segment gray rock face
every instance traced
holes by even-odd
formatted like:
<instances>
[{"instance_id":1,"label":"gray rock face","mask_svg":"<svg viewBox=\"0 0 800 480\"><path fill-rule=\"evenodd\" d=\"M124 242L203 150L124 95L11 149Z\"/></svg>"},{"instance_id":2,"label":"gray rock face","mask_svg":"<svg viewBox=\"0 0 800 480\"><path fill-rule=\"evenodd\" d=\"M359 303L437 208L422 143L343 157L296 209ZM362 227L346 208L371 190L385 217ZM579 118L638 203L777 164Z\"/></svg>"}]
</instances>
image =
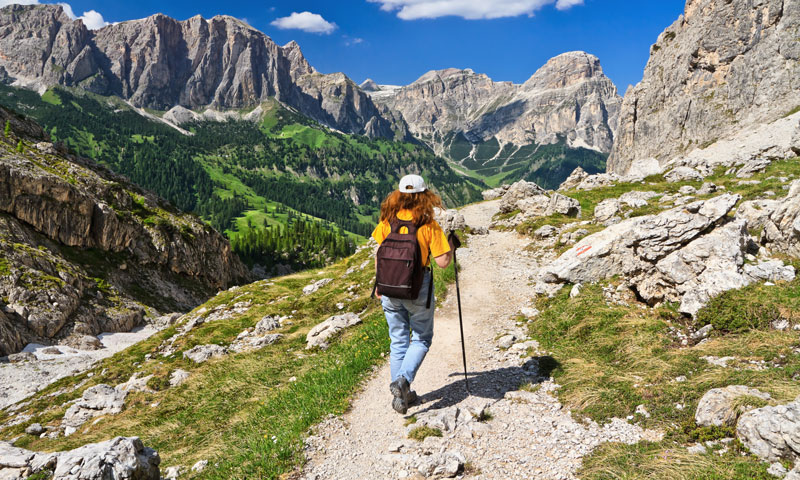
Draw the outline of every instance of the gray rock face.
<instances>
[{"instance_id":1,"label":"gray rock face","mask_svg":"<svg viewBox=\"0 0 800 480\"><path fill-rule=\"evenodd\" d=\"M484 74L476 74L472 70L448 69L428 72L410 85L397 89L372 93L374 100L402 113L415 137L431 142L438 153L444 148L444 137L450 133L462 134L469 141L484 141L495 138L502 144L527 145L532 143L547 144L556 142L558 136L565 138L570 146L590 148L603 152L609 152L613 142L616 120L621 101L614 85L603 73L598 58L583 52L568 52L551 59L521 86L508 82L495 82Z\"/></svg>"},{"instance_id":2,"label":"gray rock face","mask_svg":"<svg viewBox=\"0 0 800 480\"><path fill-rule=\"evenodd\" d=\"M695 415L695 420L698 426L715 426L719 427L726 426L732 426L736 423L737 418L743 411L735 406L734 402L739 398L747 396L767 400L771 398L769 394L760 391L756 389L740 385L733 385L728 387L711 389L700 399Z\"/></svg>"},{"instance_id":3,"label":"gray rock face","mask_svg":"<svg viewBox=\"0 0 800 480\"><path fill-rule=\"evenodd\" d=\"M742 287L754 281L763 280L765 276L783 279L794 278L794 269L779 262L744 268L744 256L750 239L743 219L725 223L724 218L740 199L740 195L726 194L704 201L699 201L654 215L637 217L622 221L583 239L552 263L541 270L537 290L541 292L553 292L562 283L590 283L615 275L624 276L636 289L640 297L650 304L666 301L680 302L680 312L693 315L713 297L727 290Z\"/></svg>"},{"instance_id":4,"label":"gray rock face","mask_svg":"<svg viewBox=\"0 0 800 480\"><path fill-rule=\"evenodd\" d=\"M762 0L751 2L716 0L688 0L683 15L660 35L651 49L651 54L641 82L627 91L621 109L616 140L608 165L608 171L620 174L633 172L654 159L662 166L693 151L701 154L704 148L739 131L745 131L779 119L800 104L800 44L796 41L800 11L794 3L781 0ZM760 151L769 155L797 155L789 148L770 153L768 144L748 151L751 158L737 158L744 164ZM772 141L782 143L793 137L789 134L776 136Z\"/></svg>"},{"instance_id":5,"label":"gray rock face","mask_svg":"<svg viewBox=\"0 0 800 480\"><path fill-rule=\"evenodd\" d=\"M769 206L774 207L764 223L764 229L761 241L771 248L794 257L800 257L800 181L793 181L786 197L780 201Z\"/></svg>"},{"instance_id":6,"label":"gray rock face","mask_svg":"<svg viewBox=\"0 0 800 480\"><path fill-rule=\"evenodd\" d=\"M517 208L517 202L524 199L545 194L545 190L540 187L536 184L532 182L522 181L518 181L511 185L504 193L500 202L499 209L500 213L507 213L511 212Z\"/></svg>"},{"instance_id":7,"label":"gray rock face","mask_svg":"<svg viewBox=\"0 0 800 480\"><path fill-rule=\"evenodd\" d=\"M47 469L53 470L53 479L64 480L97 480L106 479L129 480L157 480L161 477L159 471L160 457L155 450L145 447L138 437L117 437L109 441L84 446L71 451L54 453L40 453L14 447L4 442L0 442L0 477L7 479L26 478L32 474Z\"/></svg>"},{"instance_id":8,"label":"gray rock face","mask_svg":"<svg viewBox=\"0 0 800 480\"><path fill-rule=\"evenodd\" d=\"M785 459L794 460L800 459L800 397L793 402L785 405L762 407L746 413L740 417L736 428L738 437L749 450L763 460L773 462Z\"/></svg>"},{"instance_id":9,"label":"gray rock face","mask_svg":"<svg viewBox=\"0 0 800 480\"><path fill-rule=\"evenodd\" d=\"M112 415L120 413L124 407L126 397L128 392L124 390L115 388L105 384L101 384L87 389L80 400L68 408L62 420L62 425L65 429L65 436L71 435L76 429L92 418L104 415Z\"/></svg>"},{"instance_id":10,"label":"gray rock face","mask_svg":"<svg viewBox=\"0 0 800 480\"><path fill-rule=\"evenodd\" d=\"M563 183L559 186L558 191L565 191L574 189L584 180L590 175L580 167L577 167Z\"/></svg>"},{"instance_id":11,"label":"gray rock face","mask_svg":"<svg viewBox=\"0 0 800 480\"><path fill-rule=\"evenodd\" d=\"M30 141L40 140L47 148L16 151L16 142L0 141L0 247L8 263L8 274L0 275L0 297L5 298L9 306L0 316L0 356L16 352L31 340L49 344L54 338L72 344L98 345L84 336L107 332L129 331L144 322L144 308L133 299L132 284L159 299L154 308L191 309L212 292L249 278L249 272L233 253L226 238L189 215L166 211L162 200L88 160L65 153L49 142L36 124L22 120L7 110L0 108L0 124L10 121L14 135ZM94 278L99 274L63 254L61 249L74 250L94 249L98 253L82 253L81 258L94 256L96 262L107 265L102 289ZM160 211L161 225L147 223L145 215L133 213L143 208L150 212ZM120 299L109 303L107 296Z\"/></svg>"},{"instance_id":12,"label":"gray rock face","mask_svg":"<svg viewBox=\"0 0 800 480\"><path fill-rule=\"evenodd\" d=\"M280 47L263 33L232 17L217 16L209 20L196 16L184 21L178 21L160 14L143 19L114 24L96 31L89 31L80 21L72 21L59 5L12 6L0 9L0 65L17 84L36 87L58 85L82 88L103 95L117 95L140 107L168 110L177 105L191 109L207 106L223 108L246 108L274 98L325 124L346 132L393 138L406 134L405 125L389 115L385 116L363 91L343 74L322 75L311 67L294 41Z\"/></svg>"},{"instance_id":13,"label":"gray rock face","mask_svg":"<svg viewBox=\"0 0 800 480\"><path fill-rule=\"evenodd\" d=\"M327 349L329 345L328 340L334 335L344 329L361 323L361 318L356 313L347 313L339 315L334 315L312 328L307 335L307 349L318 347L322 349Z\"/></svg>"}]
</instances>

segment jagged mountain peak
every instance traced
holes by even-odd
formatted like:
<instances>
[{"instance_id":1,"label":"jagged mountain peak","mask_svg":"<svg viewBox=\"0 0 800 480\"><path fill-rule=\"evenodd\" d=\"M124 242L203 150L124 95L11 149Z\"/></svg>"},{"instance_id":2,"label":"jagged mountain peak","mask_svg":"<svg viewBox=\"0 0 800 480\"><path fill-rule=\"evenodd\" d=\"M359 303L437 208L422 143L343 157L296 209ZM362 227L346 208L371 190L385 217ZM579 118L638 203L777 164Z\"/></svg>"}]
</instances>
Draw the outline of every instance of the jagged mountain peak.
<instances>
[{"instance_id":1,"label":"jagged mountain peak","mask_svg":"<svg viewBox=\"0 0 800 480\"><path fill-rule=\"evenodd\" d=\"M565 88L599 76L604 76L599 58L595 56L582 51L573 51L564 53L552 58L532 75L524 84L524 88L545 88L550 89Z\"/></svg>"},{"instance_id":2,"label":"jagged mountain peak","mask_svg":"<svg viewBox=\"0 0 800 480\"><path fill-rule=\"evenodd\" d=\"M265 34L234 17L216 16L207 20L200 16L180 21L159 13L143 19L127 21L91 32L79 21L72 21L58 4L57 5L11 6L0 10L0 65L7 73L11 84L43 90L54 85L77 87L102 95L121 97L135 106L167 111L176 106L192 109L210 107L217 110L247 108L274 99L323 124L344 132L405 139L406 128L399 116L384 114L354 82L341 73L321 75L308 63L296 41L280 46Z\"/></svg>"},{"instance_id":3,"label":"jagged mountain peak","mask_svg":"<svg viewBox=\"0 0 800 480\"><path fill-rule=\"evenodd\" d=\"M368 78L358 86L364 91L369 92L381 91L380 85L379 85L370 78Z\"/></svg>"},{"instance_id":4,"label":"jagged mountain peak","mask_svg":"<svg viewBox=\"0 0 800 480\"><path fill-rule=\"evenodd\" d=\"M471 76L476 75L472 69L446 68L447 69L432 70L427 72L417 79L412 85L417 84L421 84L435 80L443 81L448 78L456 75L463 76ZM485 74L477 74L480 76L488 78Z\"/></svg>"}]
</instances>

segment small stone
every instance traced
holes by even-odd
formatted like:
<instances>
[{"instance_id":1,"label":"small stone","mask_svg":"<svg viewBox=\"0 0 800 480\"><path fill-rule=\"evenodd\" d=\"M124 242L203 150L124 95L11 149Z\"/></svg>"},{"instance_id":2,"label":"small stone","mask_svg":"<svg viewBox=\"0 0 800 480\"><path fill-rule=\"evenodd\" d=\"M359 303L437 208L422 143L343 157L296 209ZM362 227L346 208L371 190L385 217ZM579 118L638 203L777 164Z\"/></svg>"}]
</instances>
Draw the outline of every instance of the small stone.
<instances>
[{"instance_id":1,"label":"small stone","mask_svg":"<svg viewBox=\"0 0 800 480\"><path fill-rule=\"evenodd\" d=\"M202 472L206 468L208 464L208 460L201 460L197 462L190 468L192 472L198 473Z\"/></svg>"},{"instance_id":2,"label":"small stone","mask_svg":"<svg viewBox=\"0 0 800 480\"><path fill-rule=\"evenodd\" d=\"M25 433L31 435L40 435L45 431L41 424L38 423L34 423L30 425L25 429Z\"/></svg>"}]
</instances>

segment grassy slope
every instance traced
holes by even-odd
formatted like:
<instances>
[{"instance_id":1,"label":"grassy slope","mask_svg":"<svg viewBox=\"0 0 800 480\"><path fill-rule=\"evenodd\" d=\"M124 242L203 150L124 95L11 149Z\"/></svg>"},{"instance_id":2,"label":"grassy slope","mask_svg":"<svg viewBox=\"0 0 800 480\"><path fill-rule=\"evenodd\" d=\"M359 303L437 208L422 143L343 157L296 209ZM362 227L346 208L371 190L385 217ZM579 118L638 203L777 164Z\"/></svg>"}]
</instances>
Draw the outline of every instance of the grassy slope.
<instances>
[{"instance_id":1,"label":"grassy slope","mask_svg":"<svg viewBox=\"0 0 800 480\"><path fill-rule=\"evenodd\" d=\"M39 392L18 413L31 413L33 417L20 425L0 431L0 439L18 436L31 423L58 425L71 399L78 398L87 387L102 383L113 385L126 381L134 373L155 376L148 384L158 390L153 393L133 393L128 396L125 409L120 415L105 417L95 425L88 421L75 435L55 440L24 436L16 445L36 450L63 450L121 435L135 435L160 452L163 467L179 464L188 467L202 459L210 459L210 467L200 475L190 475L186 478L275 478L303 463L302 445L309 428L329 414L343 414L360 382L372 371L372 367L383 362L389 346L388 333L379 302L369 298L374 276L367 249L327 268L256 283L222 292L193 312L250 300L253 306L247 313L231 319L202 324L176 342L178 353L165 358L156 352L161 344L177 332L178 324L100 363L91 371L61 380ZM182 352L202 343L229 344L243 329L253 326L265 315L291 315L291 323L277 331L286 337L258 352L234 354L198 365L182 357ZM347 306L343 311L362 312L363 323L344 332L327 351L305 351L305 335L315 324L340 311L335 304L341 302ZM436 293L442 301L453 275L453 266L444 271L435 268ZM188 381L179 387L167 389L169 374L178 367L192 372ZM299 294L304 286L322 277L336 280L311 296ZM0 411L0 424L9 420L11 415ZM355 272L345 276L346 270L356 266ZM353 288L353 297L348 300L348 289ZM367 262L363 271L356 268Z\"/></svg>"},{"instance_id":2,"label":"grassy slope","mask_svg":"<svg viewBox=\"0 0 800 480\"><path fill-rule=\"evenodd\" d=\"M543 313L529 324L530 333L560 364L554 375L561 387L559 397L578 418L587 417L598 421L632 415L637 405L643 404L652 416L648 419L636 414L634 420L647 427L662 429L667 434L661 442L632 445L606 444L585 460L581 479L769 479L766 464L751 456L742 456L743 447L735 441L726 454L691 455L684 448L691 443L734 435L731 430L699 428L694 424L694 414L700 397L710 389L735 384L749 385L771 394L775 403L786 403L800 395L800 356L793 352L799 345L796 332L781 332L769 329L769 321L777 317L800 320L800 279L774 286L756 284L720 295L700 312L694 328L713 322L715 330L709 342L687 348L680 348L670 328L687 332L691 321L678 314L672 304L653 309L606 304L602 291L603 286L616 286L620 280L613 279L585 287L580 296L570 299L568 285L554 299L539 299L537 306ZM738 185L741 180L718 174L706 179L743 195L745 200L762 196L768 189L776 192L778 198L785 194L778 176L800 176L800 158L774 163L764 172L753 177L760 182L755 185ZM659 177L652 177L641 183L620 185L586 192L567 192L581 201L585 218L602 199L615 197L632 190L676 191L684 184L699 186L699 182L668 184ZM544 224L561 225L576 221L565 216L535 219L519 228L522 233L529 233ZM707 356L736 356L729 369L713 366L700 357ZM653 205L633 211L634 216L658 211L655 199ZM686 382L675 382L678 376L687 376Z\"/></svg>"},{"instance_id":3,"label":"grassy slope","mask_svg":"<svg viewBox=\"0 0 800 480\"><path fill-rule=\"evenodd\" d=\"M590 173L598 173L605 170L605 163L607 155L583 148L569 148L563 140L553 145L529 145L521 147L507 145L502 148L494 137L485 143L476 144L473 152L473 144L469 143L461 134L451 134L445 137L445 154L449 160L453 169L469 177L479 179L492 187L505 183L511 183L522 179L535 182L546 189L555 189L576 167L580 166Z\"/></svg>"}]
</instances>

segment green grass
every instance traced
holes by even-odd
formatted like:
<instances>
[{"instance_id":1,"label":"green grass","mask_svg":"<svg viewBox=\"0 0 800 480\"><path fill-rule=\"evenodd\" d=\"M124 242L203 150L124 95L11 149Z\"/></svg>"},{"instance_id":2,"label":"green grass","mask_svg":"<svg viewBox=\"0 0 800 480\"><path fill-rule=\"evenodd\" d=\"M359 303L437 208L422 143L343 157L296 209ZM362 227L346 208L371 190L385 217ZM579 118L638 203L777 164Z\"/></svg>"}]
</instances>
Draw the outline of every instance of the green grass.
<instances>
[{"instance_id":1,"label":"green grass","mask_svg":"<svg viewBox=\"0 0 800 480\"><path fill-rule=\"evenodd\" d=\"M420 426L412 429L408 434L408 438L422 442L426 437L442 437L442 431L439 429L426 426Z\"/></svg>"},{"instance_id":2,"label":"green grass","mask_svg":"<svg viewBox=\"0 0 800 480\"><path fill-rule=\"evenodd\" d=\"M17 444L24 448L47 451L71 449L87 443L102 441L118 435L139 435L147 446L158 449L163 468L179 464L187 467L204 458L211 461L203 474L188 474L186 478L278 478L304 463L303 441L311 428L328 415L345 413L361 382L385 359L389 347L388 330L379 302L370 299L373 276L371 265L346 277L343 272L369 258L367 250L329 267L261 282L218 294L202 307L209 309L244 301L253 302L249 312L229 320L204 323L176 341L177 354L165 357L155 353L159 346L178 331L175 325L107 359L88 372L59 380L33 396L30 404L17 413L34 415L28 422L0 431L2 438L18 436L28 424L58 425L69 401L79 397L85 389L100 383L114 385L128 380L134 372L154 377L147 383L155 392L129 394L123 413L104 418L96 424L88 423L71 437L52 439L24 436ZM212 343L227 345L245 328L251 327L266 315L292 315L291 321L276 332L285 335L280 341L257 352L234 354L198 365L183 358L181 353L197 345ZM340 312L336 304L345 303L348 311L362 312L363 323L347 330L332 340L329 350L305 350L305 336L310 328L329 316ZM337 279L311 296L298 295L302 287L324 276ZM191 372L190 378L178 388L168 388L168 375L178 367ZM0 424L10 419L10 413L0 411Z\"/></svg>"},{"instance_id":3,"label":"green grass","mask_svg":"<svg viewBox=\"0 0 800 480\"><path fill-rule=\"evenodd\" d=\"M650 309L605 304L601 285L585 285L580 297L569 298L569 285L551 299L538 299L537 308L542 312L529 326L530 334L559 364L552 374L561 387L558 392L559 399L578 418L588 418L602 422L614 417L624 418L633 414L636 406L642 404L652 414L650 418L636 417L636 421L646 427L659 429L667 433L663 441L626 446L617 444L603 445L585 460L579 477L587 479L659 479L730 478L734 479L765 478L765 466L752 456L743 456L734 448L727 454L689 455L684 448L693 442L729 436L732 432L697 428L693 418L699 399L710 389L736 384L747 385L769 393L776 403L786 403L800 395L800 387L794 378L800 371L800 358L791 351L798 343L793 332L778 332L762 326L734 333L718 332L702 345L681 349L669 326L688 333L689 322L676 312L672 304ZM796 299L798 288L795 282L768 287L774 291L744 290L737 298L742 312L773 302L793 312L794 307L786 304ZM703 360L703 356L732 356L738 359L733 368L716 367ZM760 406L765 403L756 399L744 398L741 405ZM764 370L749 369L750 361L767 362ZM687 376L686 382L674 382L675 377Z\"/></svg>"},{"instance_id":4,"label":"green grass","mask_svg":"<svg viewBox=\"0 0 800 480\"><path fill-rule=\"evenodd\" d=\"M760 282L740 289L727 291L716 297L712 298L706 306L697 313L697 326L703 326L709 324L713 325L716 331L730 333L739 333L751 330L767 329L772 321L781 318L787 319L794 323L800 323L800 279L774 286L766 286Z\"/></svg>"},{"instance_id":5,"label":"green grass","mask_svg":"<svg viewBox=\"0 0 800 480\"><path fill-rule=\"evenodd\" d=\"M62 105L62 101L60 97L56 93L55 91L51 90L47 90L41 97L42 101L52 105L58 106Z\"/></svg>"}]
</instances>

